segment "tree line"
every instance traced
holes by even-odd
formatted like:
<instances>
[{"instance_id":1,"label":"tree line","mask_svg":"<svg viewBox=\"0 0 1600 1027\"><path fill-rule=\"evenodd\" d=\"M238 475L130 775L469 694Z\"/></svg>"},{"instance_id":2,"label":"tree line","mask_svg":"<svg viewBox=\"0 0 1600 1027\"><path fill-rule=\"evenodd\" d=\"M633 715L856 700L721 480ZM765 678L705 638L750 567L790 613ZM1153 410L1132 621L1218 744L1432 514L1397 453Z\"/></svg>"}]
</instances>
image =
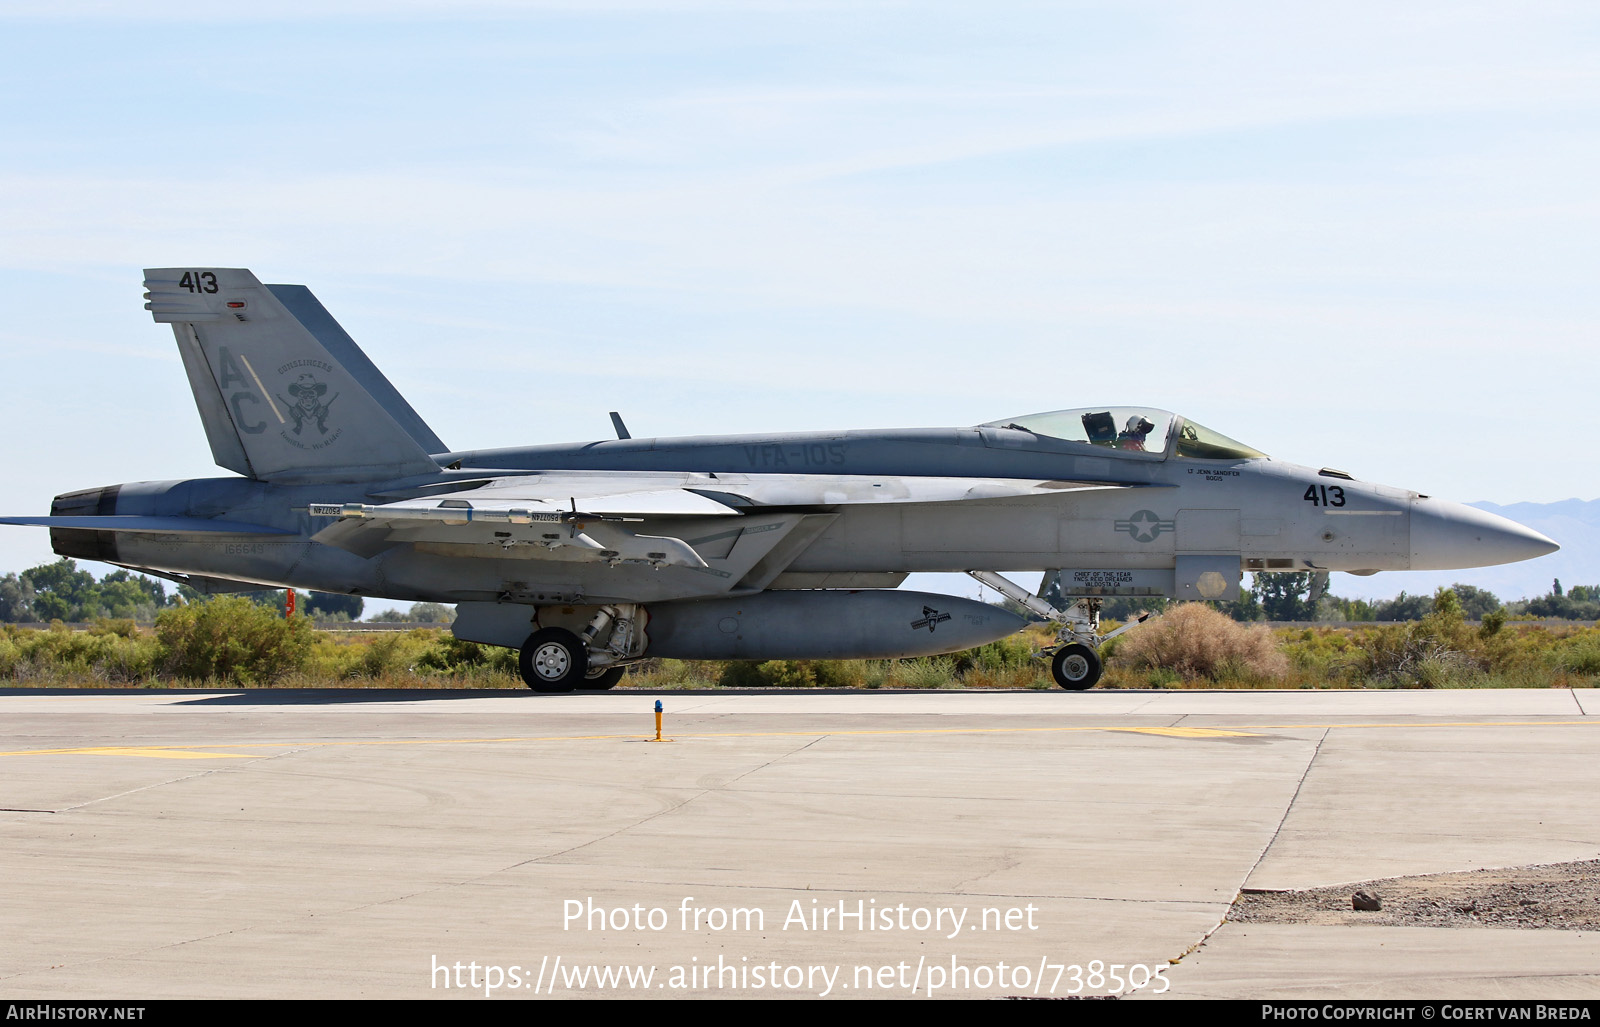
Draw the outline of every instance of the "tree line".
<instances>
[{"instance_id":1,"label":"tree line","mask_svg":"<svg viewBox=\"0 0 1600 1027\"><path fill-rule=\"evenodd\" d=\"M1234 601L1208 604L1238 622L1418 622L1434 611L1435 595L1412 595L1402 591L1395 598L1383 600L1350 599L1326 593L1313 599L1313 575L1309 572L1277 572L1251 575L1251 582ZM1464 618L1479 622L1491 615L1584 621L1600 621L1600 586L1574 586L1565 592L1559 579L1554 580L1551 591L1538 597L1505 602L1488 590L1461 583L1450 586ZM1143 612L1163 613L1174 601L1160 597L1107 597L1102 604L1102 617L1125 622ZM1060 606L1062 597L1048 594L1044 597Z\"/></svg>"},{"instance_id":2,"label":"tree line","mask_svg":"<svg viewBox=\"0 0 1600 1027\"><path fill-rule=\"evenodd\" d=\"M78 568L74 560L65 558L19 572L0 576L0 623L52 622L87 623L105 619L152 623L161 610L205 601L209 597L182 583L170 591L164 581L124 570L111 571L97 580L92 573ZM317 621L357 621L362 615L365 600L359 596L313 592L296 592L296 611ZM452 608L436 603L418 603L406 612L387 610L372 618L376 622L446 623L453 619ZM264 607L284 610L287 590L273 589L230 593Z\"/></svg>"},{"instance_id":3,"label":"tree line","mask_svg":"<svg viewBox=\"0 0 1600 1027\"><path fill-rule=\"evenodd\" d=\"M123 619L150 624L162 609L204 601L208 597L181 583L169 593L163 581L117 569L98 579L65 558L0 578L0 623L61 622L87 623L102 619ZM1236 601L1210 604L1239 622L1418 622L1433 611L1434 596L1401 594L1390 600L1350 599L1328 594L1313 599L1310 572L1256 574ZM1558 578L1546 595L1504 603L1488 590L1460 583L1451 586L1465 618L1478 621L1503 609L1503 616L1590 621L1600 620L1600 585L1563 587ZM359 596L297 591L296 611L319 621L357 621L362 615L365 601ZM453 608L439 603L414 603L408 611L385 610L369 618L372 623L448 623L454 619ZM1172 601L1161 597L1108 597L1103 601L1102 616L1124 621L1143 612L1162 613ZM232 593L258 604L283 610L286 590L273 589ZM1060 604L1061 596L1047 594L1046 599Z\"/></svg>"}]
</instances>

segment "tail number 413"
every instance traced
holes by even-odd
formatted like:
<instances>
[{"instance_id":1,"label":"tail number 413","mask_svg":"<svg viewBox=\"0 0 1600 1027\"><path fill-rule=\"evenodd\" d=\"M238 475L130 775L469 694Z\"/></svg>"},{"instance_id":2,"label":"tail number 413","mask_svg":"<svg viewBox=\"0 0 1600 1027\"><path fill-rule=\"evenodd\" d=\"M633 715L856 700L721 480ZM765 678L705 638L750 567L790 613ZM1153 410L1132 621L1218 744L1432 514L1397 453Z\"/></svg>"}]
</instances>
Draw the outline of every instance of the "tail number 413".
<instances>
[{"instance_id":1,"label":"tail number 413","mask_svg":"<svg viewBox=\"0 0 1600 1027\"><path fill-rule=\"evenodd\" d=\"M194 293L216 294L219 290L216 275L212 272L206 271L204 272L185 272L178 283L178 287Z\"/></svg>"},{"instance_id":2,"label":"tail number 413","mask_svg":"<svg viewBox=\"0 0 1600 1027\"><path fill-rule=\"evenodd\" d=\"M1343 488L1339 486L1313 485L1308 486L1302 498L1314 506L1335 507L1343 507L1346 501Z\"/></svg>"}]
</instances>

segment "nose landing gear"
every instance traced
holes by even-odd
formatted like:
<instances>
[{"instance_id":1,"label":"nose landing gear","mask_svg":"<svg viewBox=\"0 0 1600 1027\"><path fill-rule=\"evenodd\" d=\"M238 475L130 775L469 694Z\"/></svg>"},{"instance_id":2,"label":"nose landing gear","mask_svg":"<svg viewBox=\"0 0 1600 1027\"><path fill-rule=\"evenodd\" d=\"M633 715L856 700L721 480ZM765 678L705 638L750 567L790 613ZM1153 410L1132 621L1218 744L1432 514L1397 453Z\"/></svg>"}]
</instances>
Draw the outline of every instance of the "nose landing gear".
<instances>
[{"instance_id":1,"label":"nose landing gear","mask_svg":"<svg viewBox=\"0 0 1600 1027\"><path fill-rule=\"evenodd\" d=\"M1060 687L1070 690L1086 690L1097 682L1103 670L1102 661L1096 649L1081 643L1072 643L1055 650L1051 663L1052 676Z\"/></svg>"},{"instance_id":2,"label":"nose landing gear","mask_svg":"<svg viewBox=\"0 0 1600 1027\"><path fill-rule=\"evenodd\" d=\"M1144 622L1151 615L1147 613L1107 634L1099 634L1101 601L1099 597L1082 597L1064 608L1058 608L994 572L968 570L969 575L1040 616L1058 625L1055 650L1045 650L1051 657L1051 675L1060 688L1070 690L1087 690L1095 685L1103 673L1103 661L1098 650L1105 641Z\"/></svg>"}]
</instances>

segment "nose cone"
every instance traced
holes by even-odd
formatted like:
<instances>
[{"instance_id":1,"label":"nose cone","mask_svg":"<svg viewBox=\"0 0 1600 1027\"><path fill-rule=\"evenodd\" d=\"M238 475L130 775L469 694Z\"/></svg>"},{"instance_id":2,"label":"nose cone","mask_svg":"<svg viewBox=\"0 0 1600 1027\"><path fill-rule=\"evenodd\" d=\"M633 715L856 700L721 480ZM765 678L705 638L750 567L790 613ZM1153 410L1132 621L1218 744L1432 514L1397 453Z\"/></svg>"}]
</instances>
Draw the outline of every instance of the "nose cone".
<instances>
[{"instance_id":1,"label":"nose cone","mask_svg":"<svg viewBox=\"0 0 1600 1027\"><path fill-rule=\"evenodd\" d=\"M1531 559L1557 551L1560 546L1539 532L1503 517L1457 503L1427 498L1413 499L1410 517L1411 570L1444 570L1495 565Z\"/></svg>"}]
</instances>

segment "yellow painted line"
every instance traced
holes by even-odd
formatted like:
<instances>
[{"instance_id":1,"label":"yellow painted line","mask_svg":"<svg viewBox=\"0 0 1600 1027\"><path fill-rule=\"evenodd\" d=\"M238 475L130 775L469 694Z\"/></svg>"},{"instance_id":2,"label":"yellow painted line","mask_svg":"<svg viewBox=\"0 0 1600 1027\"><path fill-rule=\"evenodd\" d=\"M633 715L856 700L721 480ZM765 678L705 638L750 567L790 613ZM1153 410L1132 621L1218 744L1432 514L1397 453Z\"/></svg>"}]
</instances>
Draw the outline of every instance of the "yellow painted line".
<instances>
[{"instance_id":1,"label":"yellow painted line","mask_svg":"<svg viewBox=\"0 0 1600 1027\"><path fill-rule=\"evenodd\" d=\"M129 756L174 759L246 759L254 757L244 754L195 751L187 747L153 747L113 746L58 750L54 751L61 754Z\"/></svg>"},{"instance_id":2,"label":"yellow painted line","mask_svg":"<svg viewBox=\"0 0 1600 1027\"><path fill-rule=\"evenodd\" d=\"M649 734L600 734L580 736L537 736L492 738L351 740L331 742L315 741L290 741L274 743L210 743L205 745L152 747L167 751L214 749L218 747L287 750L333 747L494 744L620 740L652 740ZM1154 728L1146 729L1091 726L1066 727L903 729L780 731L760 732L730 732L677 734L679 738L715 739L720 738L794 737L1055 733L1106 731L1195 732L1209 729ZM116 751L115 747L89 748L67 748L9 751L0 752L0 756L84 754ZM1199 737L1192 734L1179 734L1184 737Z\"/></svg>"},{"instance_id":3,"label":"yellow painted line","mask_svg":"<svg viewBox=\"0 0 1600 1027\"><path fill-rule=\"evenodd\" d=\"M1258 737L1256 733L1202 728L1166 727L1117 727L1104 730L1187 738L1248 737Z\"/></svg>"},{"instance_id":4,"label":"yellow painted line","mask_svg":"<svg viewBox=\"0 0 1600 1027\"><path fill-rule=\"evenodd\" d=\"M1183 738L1245 737L1258 736L1262 731L1402 728L1600 726L1600 717L1578 720L1500 721L1470 721L1415 723L1396 722L1247 725L1207 728L1079 725L1054 727L942 728L691 733L675 735L680 739L696 738L703 739L771 737L919 736L943 735L1110 732L1138 733ZM120 755L172 754L191 751L214 757L250 758L247 754L209 752L217 748L289 750L338 747L493 744L622 740L627 741L651 740L649 734L598 734L578 736L530 736L489 738L349 740L328 742L299 741L132 747L84 747L7 751L0 751L0 756L93 754Z\"/></svg>"},{"instance_id":5,"label":"yellow painted line","mask_svg":"<svg viewBox=\"0 0 1600 1027\"><path fill-rule=\"evenodd\" d=\"M233 749L269 749L282 751L326 747L431 745L453 745L647 739L649 735L591 735L587 736L546 736L491 738L427 739L392 739L330 742L292 741L269 743L216 743L188 746L120 747L85 747L8 751L0 752L0 756L95 754L142 755L158 752L169 754L186 751L210 750L222 746ZM237 758L254 758L253 754L225 754ZM817 732L789 733L815 736Z\"/></svg>"},{"instance_id":6,"label":"yellow painted line","mask_svg":"<svg viewBox=\"0 0 1600 1027\"><path fill-rule=\"evenodd\" d=\"M1387 722L1319 724L1262 724L1241 726L1256 730L1311 730L1365 728L1422 728L1445 727L1500 727L1591 726L1600 725L1600 716L1576 720L1496 721L1438 721L1422 723Z\"/></svg>"}]
</instances>

